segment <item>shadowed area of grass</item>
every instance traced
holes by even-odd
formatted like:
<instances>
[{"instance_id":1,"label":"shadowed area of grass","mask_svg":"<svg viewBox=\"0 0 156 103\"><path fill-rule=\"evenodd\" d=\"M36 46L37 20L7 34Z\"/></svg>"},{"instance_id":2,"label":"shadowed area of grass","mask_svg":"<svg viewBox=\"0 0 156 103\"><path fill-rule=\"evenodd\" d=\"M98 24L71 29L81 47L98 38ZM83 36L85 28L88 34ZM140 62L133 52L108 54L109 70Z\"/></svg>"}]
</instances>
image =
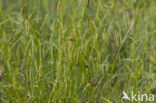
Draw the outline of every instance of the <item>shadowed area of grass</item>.
<instances>
[{"instance_id":1,"label":"shadowed area of grass","mask_svg":"<svg viewBox=\"0 0 156 103\"><path fill-rule=\"evenodd\" d=\"M88 7L88 0L1 0L0 3L0 103L81 103L121 103L122 91L124 91L129 94L133 91L135 93L139 92L144 93L155 93L156 89L155 75L156 69L156 2L153 0L91 0Z\"/></svg>"}]
</instances>

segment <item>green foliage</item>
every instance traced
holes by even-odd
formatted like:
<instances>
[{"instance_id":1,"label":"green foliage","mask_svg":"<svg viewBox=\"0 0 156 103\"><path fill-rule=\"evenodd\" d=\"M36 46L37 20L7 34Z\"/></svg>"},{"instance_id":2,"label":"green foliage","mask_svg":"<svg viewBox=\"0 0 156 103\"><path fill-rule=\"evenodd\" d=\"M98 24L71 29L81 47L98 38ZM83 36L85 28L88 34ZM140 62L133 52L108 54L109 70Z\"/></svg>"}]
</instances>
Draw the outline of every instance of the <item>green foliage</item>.
<instances>
[{"instance_id":1,"label":"green foliage","mask_svg":"<svg viewBox=\"0 0 156 103\"><path fill-rule=\"evenodd\" d=\"M140 91L140 92L151 93L156 84L155 80L156 58L156 37L155 33L156 23L156 2L153 0L90 0L90 4L87 8L87 0L1 0L0 3L0 79L0 103L74 103L87 102L91 103L96 102L121 103L122 93L123 90L128 93ZM113 35L116 58L117 60L114 59L110 31L112 31ZM119 71L116 70L116 64L119 64ZM120 76L118 76L118 72L120 72Z\"/></svg>"}]
</instances>

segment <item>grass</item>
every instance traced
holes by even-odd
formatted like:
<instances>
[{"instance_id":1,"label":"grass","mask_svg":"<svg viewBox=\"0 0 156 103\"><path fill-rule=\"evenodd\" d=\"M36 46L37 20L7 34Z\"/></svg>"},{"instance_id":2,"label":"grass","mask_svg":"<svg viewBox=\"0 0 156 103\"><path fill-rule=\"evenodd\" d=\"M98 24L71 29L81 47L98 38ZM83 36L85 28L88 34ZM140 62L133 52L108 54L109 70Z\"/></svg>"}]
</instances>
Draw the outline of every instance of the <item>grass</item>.
<instances>
[{"instance_id":1,"label":"grass","mask_svg":"<svg viewBox=\"0 0 156 103\"><path fill-rule=\"evenodd\" d=\"M0 3L0 103L87 103L121 103L122 93L123 89L129 95L133 90L136 94L138 91L142 93L154 93L156 88L155 74L156 68L156 2L153 0L91 0L88 7L88 0L1 0Z\"/></svg>"}]
</instances>

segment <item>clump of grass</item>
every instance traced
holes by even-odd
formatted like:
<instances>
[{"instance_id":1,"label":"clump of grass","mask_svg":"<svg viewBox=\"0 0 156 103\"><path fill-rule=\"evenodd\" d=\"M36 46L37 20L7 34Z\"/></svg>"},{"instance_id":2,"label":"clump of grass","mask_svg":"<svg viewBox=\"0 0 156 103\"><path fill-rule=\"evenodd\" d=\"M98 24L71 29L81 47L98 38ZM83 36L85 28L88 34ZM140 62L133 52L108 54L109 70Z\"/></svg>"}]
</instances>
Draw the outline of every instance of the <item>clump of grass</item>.
<instances>
[{"instance_id":1,"label":"clump of grass","mask_svg":"<svg viewBox=\"0 0 156 103\"><path fill-rule=\"evenodd\" d=\"M83 103L88 102L105 102L112 103L121 102L122 94L123 89L129 94L132 91L136 92L138 91L146 93L154 93L155 85L155 70L156 52L155 19L155 10L156 2L151 0L147 1L120 0L120 1L115 0L111 1L105 0L80 0L76 1L68 0L20 0L4 0L0 2L0 80L0 102L3 103L11 102L24 103L55 103L59 102L72 103L79 102ZM113 36L109 36L111 35L110 31L112 30Z\"/></svg>"}]
</instances>

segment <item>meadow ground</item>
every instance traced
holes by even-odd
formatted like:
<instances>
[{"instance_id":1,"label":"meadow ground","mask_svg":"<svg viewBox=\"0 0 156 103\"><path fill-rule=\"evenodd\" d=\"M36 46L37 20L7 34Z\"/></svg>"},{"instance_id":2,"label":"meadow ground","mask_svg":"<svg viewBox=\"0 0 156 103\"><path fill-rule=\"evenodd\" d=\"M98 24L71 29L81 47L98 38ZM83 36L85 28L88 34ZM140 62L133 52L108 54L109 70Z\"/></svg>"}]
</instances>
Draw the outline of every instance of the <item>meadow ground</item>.
<instances>
[{"instance_id":1,"label":"meadow ground","mask_svg":"<svg viewBox=\"0 0 156 103\"><path fill-rule=\"evenodd\" d=\"M121 103L122 91L125 91L129 96L133 90L133 92L149 93L156 94L156 78L155 74L156 70L156 0L90 0L89 7L87 0L0 0L0 103L87 103Z\"/></svg>"}]
</instances>

